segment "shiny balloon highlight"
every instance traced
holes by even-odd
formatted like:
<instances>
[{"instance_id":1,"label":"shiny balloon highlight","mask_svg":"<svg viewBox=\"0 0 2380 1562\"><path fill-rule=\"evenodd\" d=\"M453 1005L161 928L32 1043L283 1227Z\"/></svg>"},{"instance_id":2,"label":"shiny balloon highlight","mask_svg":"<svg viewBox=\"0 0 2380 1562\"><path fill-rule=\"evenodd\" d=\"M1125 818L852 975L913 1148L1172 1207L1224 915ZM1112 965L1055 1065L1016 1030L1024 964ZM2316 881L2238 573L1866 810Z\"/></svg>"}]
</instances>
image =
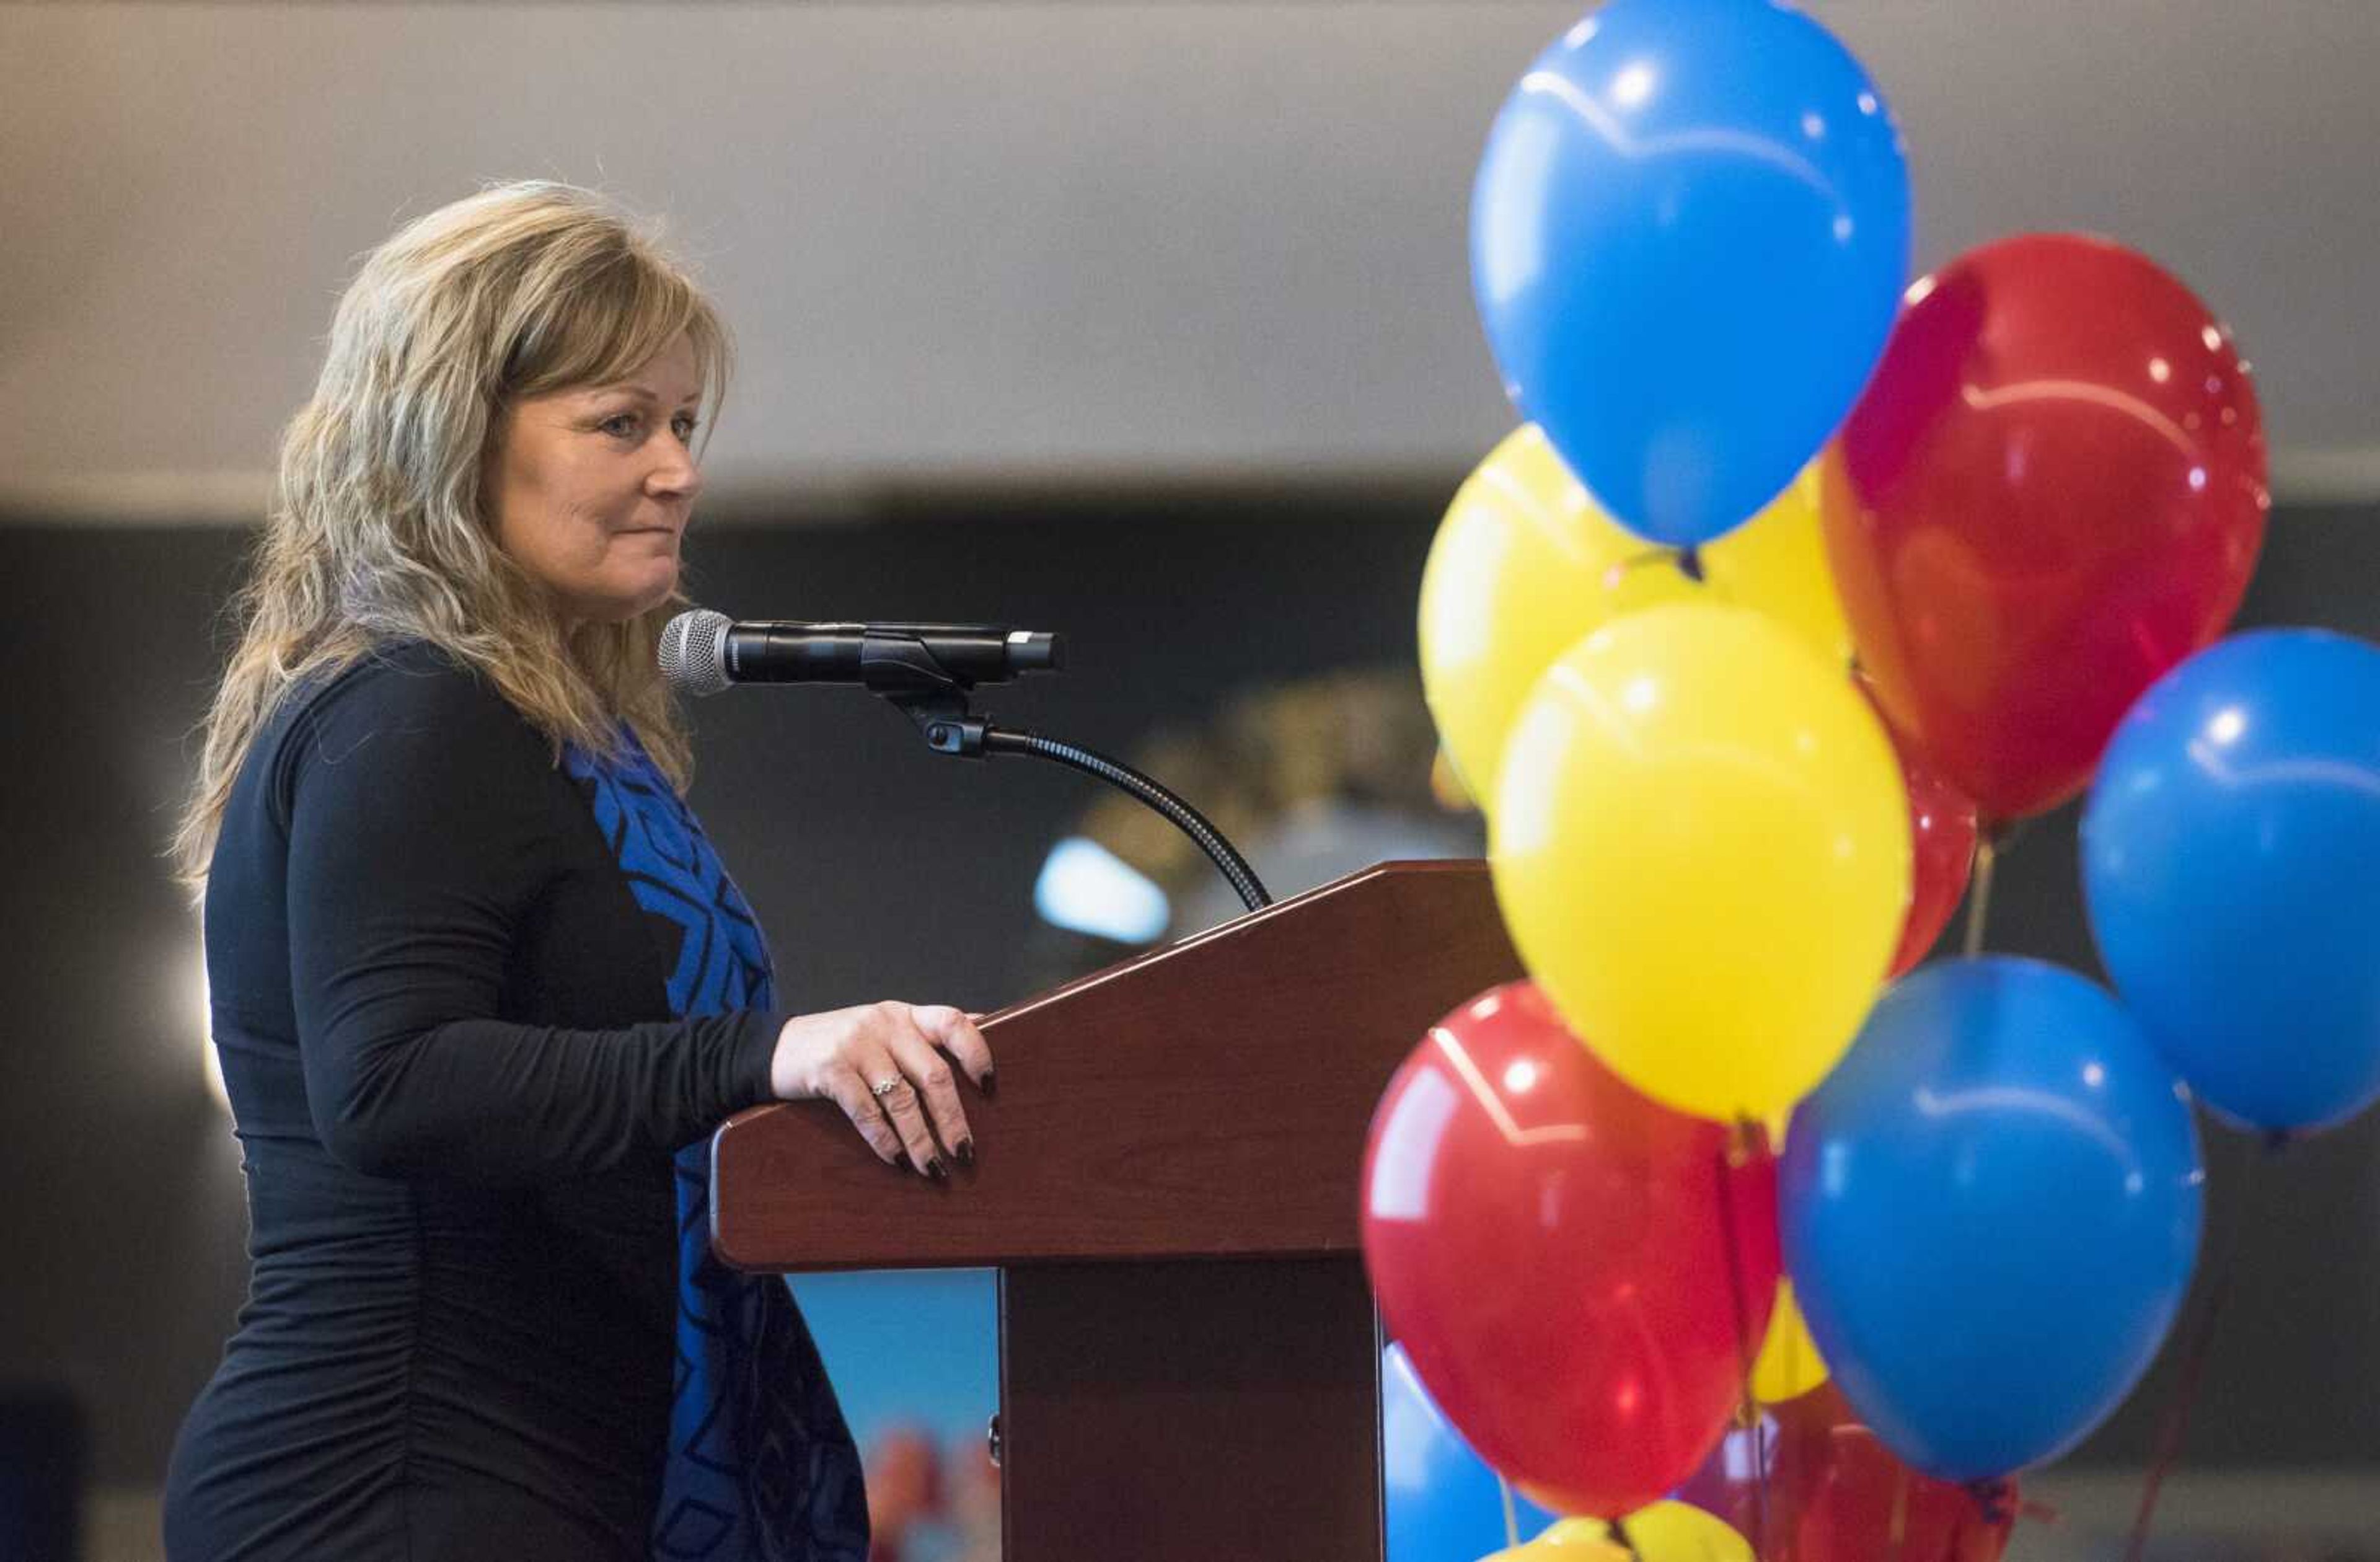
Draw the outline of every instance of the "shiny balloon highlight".
<instances>
[{"instance_id":1,"label":"shiny balloon highlight","mask_svg":"<svg viewBox=\"0 0 2380 1562\"><path fill-rule=\"evenodd\" d=\"M1571 1025L1631 1085L1673 1109L1719 1120L1766 1117L1811 1091L1849 1044L1876 994L1906 918L1912 885L1908 799L1888 739L1841 669L1819 661L1788 632L1751 612L1699 602L1658 606L1611 623L1563 655L1539 681L1517 717L1490 821L1494 887L1517 951Z\"/></svg>"},{"instance_id":2,"label":"shiny balloon highlight","mask_svg":"<svg viewBox=\"0 0 2380 1562\"><path fill-rule=\"evenodd\" d=\"M2219 634L2240 604L2261 546L2268 503L2265 443L2255 390L2228 331L2184 286L2143 256L2106 240L2072 235L2028 235L1981 246L1916 284L1872 382L1844 424L1824 472L1827 546L1862 665L1885 712L1932 767L1995 822L2048 810L2083 789L2121 714L2161 674Z\"/></svg>"},{"instance_id":3,"label":"shiny balloon highlight","mask_svg":"<svg viewBox=\"0 0 2380 1562\"><path fill-rule=\"evenodd\" d=\"M1767 506L1816 453L1851 408L1882 351L1910 268L1909 181L1899 136L1877 87L1840 43L1804 14L1764 0L1611 0L1544 51L1517 85L1493 125L1475 179L1471 214L1472 277L1481 322L1511 397L1621 525L1652 542L1683 547L1717 539Z\"/></svg>"},{"instance_id":4,"label":"shiny balloon highlight","mask_svg":"<svg viewBox=\"0 0 2380 1562\"><path fill-rule=\"evenodd\" d=\"M2233 637L2188 660L2151 689L2124 719L2109 747L2082 824L2083 881L2091 923L2107 969L2149 1039L2202 1099L2231 1120L2285 1133L2334 1126L2380 1100L2380 647L2319 629L2277 629Z\"/></svg>"},{"instance_id":5,"label":"shiny balloon highlight","mask_svg":"<svg viewBox=\"0 0 2380 1562\"><path fill-rule=\"evenodd\" d=\"M1894 1453L1922 1472L1954 1482L2006 1476L2066 1453L2118 1406L2153 1360L2183 1300L2199 1247L2204 1169L2187 1092L2131 1017L2103 988L2044 962L1996 957L1933 962L1894 986L1879 1004L1849 1056L1794 1115L1781 1166L1780 1217L1790 1275L1811 1331L1850 1404Z\"/></svg>"},{"instance_id":6,"label":"shiny balloon highlight","mask_svg":"<svg viewBox=\"0 0 2380 1562\"><path fill-rule=\"evenodd\" d=\"M1693 1470L1729 1420L1768 1315L1778 1271L1773 1163L1762 1140L1668 1111L1630 1089L1588 1054L1533 983L1494 988L1436 1025L1390 1082L1372 1122L1362 1180L1365 1258L1384 1320L1435 1401L1479 1455L1549 1509L1583 1516L1623 1516L1660 1497Z\"/></svg>"},{"instance_id":7,"label":"shiny balloon highlight","mask_svg":"<svg viewBox=\"0 0 2380 1562\"><path fill-rule=\"evenodd\" d=\"M1676 555L1627 532L1600 510L1535 425L1524 425L1501 442L1459 488L1433 540L1421 587L1418 640L1425 694L1450 758L1475 800L1491 799L1514 714L1536 680L1560 653L1608 622L1653 605L1708 596L1770 616L1830 662L1848 662L1850 635L1828 572L1820 522L1821 481L1813 467L1750 524L1700 553L1692 577Z\"/></svg>"}]
</instances>

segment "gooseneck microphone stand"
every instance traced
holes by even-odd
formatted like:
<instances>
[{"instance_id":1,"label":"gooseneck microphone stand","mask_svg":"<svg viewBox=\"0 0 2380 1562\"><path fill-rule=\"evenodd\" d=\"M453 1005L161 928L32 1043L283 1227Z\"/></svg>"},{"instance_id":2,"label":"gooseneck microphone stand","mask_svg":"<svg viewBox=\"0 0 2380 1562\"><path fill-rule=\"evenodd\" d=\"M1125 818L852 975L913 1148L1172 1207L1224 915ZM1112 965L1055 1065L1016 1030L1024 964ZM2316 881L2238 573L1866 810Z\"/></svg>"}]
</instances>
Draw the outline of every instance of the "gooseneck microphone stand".
<instances>
[{"instance_id":1,"label":"gooseneck microphone stand","mask_svg":"<svg viewBox=\"0 0 2380 1562\"><path fill-rule=\"evenodd\" d=\"M920 641L892 641L879 655L873 644L865 663L864 686L904 713L919 730L931 750L953 757L978 760L1001 755L1026 755L1056 763L1105 781L1162 815L1192 839L1217 867L1249 910L1271 904L1271 897L1246 861L1220 831L1187 802L1143 773L1092 750L1025 730L1002 727L971 709L972 685L950 673Z\"/></svg>"}]
</instances>

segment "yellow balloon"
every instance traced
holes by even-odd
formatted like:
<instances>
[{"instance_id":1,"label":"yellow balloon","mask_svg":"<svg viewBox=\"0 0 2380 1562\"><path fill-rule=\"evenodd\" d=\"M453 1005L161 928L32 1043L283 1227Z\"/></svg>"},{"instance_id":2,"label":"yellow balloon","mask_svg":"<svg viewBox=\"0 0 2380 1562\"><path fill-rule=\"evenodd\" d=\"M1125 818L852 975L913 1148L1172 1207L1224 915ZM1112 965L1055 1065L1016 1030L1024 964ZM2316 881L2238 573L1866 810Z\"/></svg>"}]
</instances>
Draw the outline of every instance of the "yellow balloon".
<instances>
[{"instance_id":1,"label":"yellow balloon","mask_svg":"<svg viewBox=\"0 0 2380 1562\"><path fill-rule=\"evenodd\" d=\"M1433 799L1441 809L1455 812L1476 812L1479 804L1466 788L1460 772L1455 767L1446 750L1441 746L1435 754L1429 776L1429 786Z\"/></svg>"},{"instance_id":2,"label":"yellow balloon","mask_svg":"<svg viewBox=\"0 0 2380 1562\"><path fill-rule=\"evenodd\" d=\"M1631 1562L1626 1549L1609 1538L1609 1530L1599 1520L1567 1519L1556 1522L1533 1541L1491 1554L1480 1562Z\"/></svg>"},{"instance_id":3,"label":"yellow balloon","mask_svg":"<svg viewBox=\"0 0 2380 1562\"><path fill-rule=\"evenodd\" d=\"M1627 611L1691 594L1694 585L1667 562L1659 547L1621 530L1596 506L1534 423L1506 437L1458 490L1434 540L1422 582L1418 630L1423 685L1446 751L1475 799L1493 798L1496 769L1513 715L1538 675L1578 637Z\"/></svg>"},{"instance_id":4,"label":"yellow balloon","mask_svg":"<svg viewBox=\"0 0 2380 1562\"><path fill-rule=\"evenodd\" d=\"M1848 666L1853 651L1850 628L1833 581L1825 549L1821 520L1822 456L1804 469L1791 485L1755 518L1701 550L1700 556L1710 593L1732 604L1755 610L1774 618L1833 665Z\"/></svg>"},{"instance_id":5,"label":"yellow balloon","mask_svg":"<svg viewBox=\"0 0 2380 1562\"><path fill-rule=\"evenodd\" d=\"M1516 718L1490 816L1494 887L1518 954L1573 1031L1635 1089L1675 1109L1719 1120L1767 1117L1813 1090L1849 1045L1877 994L1900 933L1911 884L1911 831L1899 763L1876 719L1847 677L1764 616L1704 601L1664 604L1609 624L1560 656L1533 690Z\"/></svg>"},{"instance_id":6,"label":"yellow balloon","mask_svg":"<svg viewBox=\"0 0 2380 1562\"><path fill-rule=\"evenodd\" d=\"M1752 1380L1753 1397L1762 1404L1782 1404L1825 1384L1829 1374L1797 1304L1790 1280L1779 1280L1766 1337L1755 1364Z\"/></svg>"},{"instance_id":7,"label":"yellow balloon","mask_svg":"<svg viewBox=\"0 0 2380 1562\"><path fill-rule=\"evenodd\" d=\"M1604 1521L1591 1519L1569 1519L1559 1521L1532 1543L1497 1553L1484 1562L1630 1562L1632 1546L1636 1562L1755 1562L1753 1551L1743 1537L1721 1519L1682 1503L1663 1500L1622 1519L1629 1544L1622 1546Z\"/></svg>"},{"instance_id":8,"label":"yellow balloon","mask_svg":"<svg viewBox=\"0 0 2380 1562\"><path fill-rule=\"evenodd\" d=\"M1774 616L1839 664L1849 660L1849 632L1828 570L1818 519L1816 464L1758 517L1699 553L1708 586L1694 583L1678 566L1676 554L1622 530L1597 506L1533 423L1505 437L1458 490L1434 539L1422 583L1418 628L1424 687L1447 754L1475 799L1493 799L1498 766L1514 714L1536 679L1560 653L1603 623L1654 604L1709 595Z\"/></svg>"}]
</instances>

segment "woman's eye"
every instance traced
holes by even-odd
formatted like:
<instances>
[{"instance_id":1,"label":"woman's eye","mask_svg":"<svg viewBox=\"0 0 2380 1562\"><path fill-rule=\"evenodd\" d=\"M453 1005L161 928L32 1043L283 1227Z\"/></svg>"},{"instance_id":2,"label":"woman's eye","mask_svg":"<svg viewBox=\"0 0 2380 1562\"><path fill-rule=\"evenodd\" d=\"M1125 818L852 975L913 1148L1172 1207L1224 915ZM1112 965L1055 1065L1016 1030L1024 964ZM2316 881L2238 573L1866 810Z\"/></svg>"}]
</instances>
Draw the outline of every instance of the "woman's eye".
<instances>
[{"instance_id":1,"label":"woman's eye","mask_svg":"<svg viewBox=\"0 0 2380 1562\"><path fill-rule=\"evenodd\" d=\"M690 442L699 426L699 421L691 415L682 415L674 421L677 435L681 442Z\"/></svg>"},{"instance_id":2,"label":"woman's eye","mask_svg":"<svg viewBox=\"0 0 2380 1562\"><path fill-rule=\"evenodd\" d=\"M630 413L621 413L607 419L598 425L599 431L619 437L628 437L635 433L638 423L637 415Z\"/></svg>"}]
</instances>

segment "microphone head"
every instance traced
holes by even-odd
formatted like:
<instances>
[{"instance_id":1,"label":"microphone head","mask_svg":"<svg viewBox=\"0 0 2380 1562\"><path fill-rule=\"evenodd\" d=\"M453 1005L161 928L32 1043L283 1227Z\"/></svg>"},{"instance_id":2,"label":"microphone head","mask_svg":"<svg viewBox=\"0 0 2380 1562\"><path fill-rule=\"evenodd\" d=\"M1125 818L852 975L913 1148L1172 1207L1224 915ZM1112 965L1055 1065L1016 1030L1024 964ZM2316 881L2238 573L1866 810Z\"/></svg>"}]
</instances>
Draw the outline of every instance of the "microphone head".
<instances>
[{"instance_id":1,"label":"microphone head","mask_svg":"<svg viewBox=\"0 0 2380 1562\"><path fill-rule=\"evenodd\" d=\"M678 614L666 624L659 647L659 664L665 678L677 691L696 697L709 696L727 689L732 682L726 660L726 641L732 620L722 613L697 608Z\"/></svg>"}]
</instances>

